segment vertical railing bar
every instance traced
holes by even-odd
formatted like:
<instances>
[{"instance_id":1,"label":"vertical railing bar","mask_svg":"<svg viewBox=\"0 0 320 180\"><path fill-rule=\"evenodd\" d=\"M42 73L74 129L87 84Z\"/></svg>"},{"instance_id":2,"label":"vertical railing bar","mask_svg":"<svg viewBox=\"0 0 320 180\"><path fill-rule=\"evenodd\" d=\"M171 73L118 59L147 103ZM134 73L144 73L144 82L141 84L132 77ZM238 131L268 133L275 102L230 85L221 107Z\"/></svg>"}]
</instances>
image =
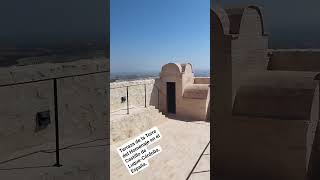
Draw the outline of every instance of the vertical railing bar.
<instances>
[{"instance_id":1,"label":"vertical railing bar","mask_svg":"<svg viewBox=\"0 0 320 180\"><path fill-rule=\"evenodd\" d=\"M129 92L128 88L129 90L129 86L127 86L127 110L127 114L129 114L129 93L128 92Z\"/></svg>"},{"instance_id":2,"label":"vertical railing bar","mask_svg":"<svg viewBox=\"0 0 320 180\"><path fill-rule=\"evenodd\" d=\"M146 92L146 84L144 84L145 96L145 109L147 106L147 98L146 95L147 97Z\"/></svg>"},{"instance_id":3,"label":"vertical railing bar","mask_svg":"<svg viewBox=\"0 0 320 180\"><path fill-rule=\"evenodd\" d=\"M159 88L157 86L158 94L158 108L160 112L160 107L159 94Z\"/></svg>"},{"instance_id":4,"label":"vertical railing bar","mask_svg":"<svg viewBox=\"0 0 320 180\"><path fill-rule=\"evenodd\" d=\"M57 86L57 79L55 79L57 78L53 79L54 89L54 103L55 119L55 129L56 145L56 164L54 164L54 166L59 167L63 166L60 163L60 158L59 153L60 149L59 144L59 122L58 103Z\"/></svg>"}]
</instances>

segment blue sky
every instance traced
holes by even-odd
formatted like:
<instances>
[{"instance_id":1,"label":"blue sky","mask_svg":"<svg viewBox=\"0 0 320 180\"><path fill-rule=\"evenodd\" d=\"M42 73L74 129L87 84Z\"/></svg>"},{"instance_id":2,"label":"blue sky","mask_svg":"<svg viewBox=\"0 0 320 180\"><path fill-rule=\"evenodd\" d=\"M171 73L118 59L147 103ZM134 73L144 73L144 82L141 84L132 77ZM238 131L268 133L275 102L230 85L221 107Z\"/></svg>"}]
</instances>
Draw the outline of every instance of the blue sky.
<instances>
[{"instance_id":1,"label":"blue sky","mask_svg":"<svg viewBox=\"0 0 320 180\"><path fill-rule=\"evenodd\" d=\"M194 69L199 70L209 69L210 63L210 18L209 14L210 0L110 0L110 45L111 72L135 72L160 71L162 66L169 62L192 62Z\"/></svg>"}]
</instances>

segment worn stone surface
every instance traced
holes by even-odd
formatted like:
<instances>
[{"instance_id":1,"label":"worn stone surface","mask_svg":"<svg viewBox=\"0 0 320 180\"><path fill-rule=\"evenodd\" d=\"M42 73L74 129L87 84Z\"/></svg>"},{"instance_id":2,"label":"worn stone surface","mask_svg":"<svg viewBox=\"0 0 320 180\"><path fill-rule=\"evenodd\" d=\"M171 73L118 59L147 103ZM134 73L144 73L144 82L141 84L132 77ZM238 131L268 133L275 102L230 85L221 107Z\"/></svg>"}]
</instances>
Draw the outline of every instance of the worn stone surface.
<instances>
[{"instance_id":1,"label":"worn stone surface","mask_svg":"<svg viewBox=\"0 0 320 180\"><path fill-rule=\"evenodd\" d=\"M101 159L107 152L106 146L107 138L107 129L106 122L108 115L108 96L107 81L109 75L106 61L83 61L53 64L48 63L36 65L22 66L17 66L0 69L1 78L0 97L1 100L0 107L1 118L0 123L0 159L0 177L7 177L4 179L67 179L75 177L81 179L105 179L105 173L104 168L106 168L105 159ZM78 146L74 144L101 139L104 145L98 150L86 149L85 147L71 148L65 150L69 152L62 152L60 156L64 166L60 168L49 167L55 163L55 156L53 152L55 147L55 122L54 95L53 80L49 78L57 78L57 97L59 120L60 147L70 146ZM36 116L38 112L41 112L50 110L50 118L51 122L46 129L36 130ZM32 154L20 159L6 163L5 161L11 158L15 158L30 153ZM38 152L42 150L49 150L50 153ZM10 83L25 83L23 84L14 85ZM38 166L50 166L42 168ZM1 170L11 168L11 170ZM83 167L85 171L80 170Z\"/></svg>"},{"instance_id":2,"label":"worn stone surface","mask_svg":"<svg viewBox=\"0 0 320 180\"><path fill-rule=\"evenodd\" d=\"M100 58L102 59L88 60L82 60L70 62L62 63L46 63L34 65L20 66L0 67L0 85L4 85L24 82L35 81L61 77L92 73L104 71L109 71L109 64L107 59Z\"/></svg>"},{"instance_id":3,"label":"worn stone surface","mask_svg":"<svg viewBox=\"0 0 320 180\"><path fill-rule=\"evenodd\" d=\"M106 125L106 120L109 116L107 107L107 83L103 83L107 81L108 75L107 73L101 73L97 74L89 75L60 79L58 82L58 95L60 118L61 120L59 125L61 129L60 136L62 140L70 138L86 138L90 137L97 138L105 138L107 126Z\"/></svg>"},{"instance_id":4,"label":"worn stone surface","mask_svg":"<svg viewBox=\"0 0 320 180\"><path fill-rule=\"evenodd\" d=\"M108 162L107 158L100 158L105 157L106 151L106 141L103 140L92 142L88 139L84 139L80 140L74 140L69 142L65 142L61 144L62 147L66 147L74 144L83 143L80 145L75 145L60 152L61 158L61 164L64 166L58 167L53 167L55 160L55 153L42 153L28 154L39 149L53 151L52 148L55 144L44 144L36 148L25 149L8 155L7 159L29 154L23 158L18 159L4 164L0 163L0 176L2 179L19 180L23 179L44 180L56 180L54 179L65 180L75 179L84 180L107 180L105 167ZM91 143L84 143L89 142Z\"/></svg>"},{"instance_id":5,"label":"worn stone surface","mask_svg":"<svg viewBox=\"0 0 320 180\"><path fill-rule=\"evenodd\" d=\"M210 77L194 77L194 84L210 84Z\"/></svg>"},{"instance_id":6,"label":"worn stone surface","mask_svg":"<svg viewBox=\"0 0 320 180\"><path fill-rule=\"evenodd\" d=\"M20 150L27 147L41 145L42 143L54 141L54 116L53 93L53 83L49 80L44 82L40 82L29 84L6 87L0 88L0 94L1 98L0 109L1 118L0 125L0 157L6 157L7 154L17 150ZM36 113L39 112L46 111L50 109L51 119L51 124L46 129L36 132Z\"/></svg>"},{"instance_id":7,"label":"worn stone surface","mask_svg":"<svg viewBox=\"0 0 320 180\"><path fill-rule=\"evenodd\" d=\"M145 105L145 95L147 99L146 101L148 106L152 105L157 107L158 105L157 100L158 102L158 91L157 87L155 83L155 79L147 79L145 80L140 80L130 81L118 82L110 83L110 110L111 112L115 112L119 110L124 109L127 107L127 102L121 102L121 97L126 97L127 95L127 86L128 88L129 96L128 101L129 99L129 105L131 106L135 106L144 107ZM145 86L146 88L146 93L145 90Z\"/></svg>"},{"instance_id":8,"label":"worn stone surface","mask_svg":"<svg viewBox=\"0 0 320 180\"><path fill-rule=\"evenodd\" d=\"M189 179L192 180L209 180L210 178L210 143L209 145L205 150L203 154L201 156L198 163L197 164L194 170L193 170Z\"/></svg>"},{"instance_id":9,"label":"worn stone surface","mask_svg":"<svg viewBox=\"0 0 320 180\"><path fill-rule=\"evenodd\" d=\"M292 65L289 59L293 53L281 52L274 51L274 60L268 61L268 39L264 31L263 18L259 7L251 6L242 8L233 8L224 10L212 9L211 14L211 65L211 83L213 87L211 92L213 96L211 104L210 117L214 125L212 130L215 143L215 158L213 170L216 178L227 179L245 178L250 179L295 179L303 180L307 178L310 169L309 167L312 156L312 149L314 142L316 128L319 118L319 94L317 74L309 72L298 73L294 70L304 71L311 67L300 62L304 53L308 59L314 59L313 55L309 55L305 52L299 52L298 60L293 60ZM285 66L286 62L290 65Z\"/></svg>"},{"instance_id":10,"label":"worn stone surface","mask_svg":"<svg viewBox=\"0 0 320 180\"><path fill-rule=\"evenodd\" d=\"M237 92L236 98L233 107L233 115L239 115L261 117L277 118L282 119L295 119L299 120L310 119L311 108L317 86L317 84L314 80L316 73L302 72L267 72L263 73L256 73L255 77L248 78L242 85Z\"/></svg>"},{"instance_id":11,"label":"worn stone surface","mask_svg":"<svg viewBox=\"0 0 320 180\"><path fill-rule=\"evenodd\" d=\"M229 129L234 133L228 135L219 133L218 137L224 138L224 142L217 139L215 153L215 166L213 170L216 175L235 178L240 177L252 179L263 177L269 179L305 179L308 174L308 159L310 156L310 141L312 142L317 121L313 120L313 122L285 120L269 119L246 117L235 117L231 120L235 121Z\"/></svg>"},{"instance_id":12,"label":"worn stone surface","mask_svg":"<svg viewBox=\"0 0 320 180\"><path fill-rule=\"evenodd\" d=\"M279 71L279 70L284 71L303 71L320 72L320 65L319 61L320 55L320 50L318 49L279 49L275 50L271 50L269 54L270 58L268 64L268 70Z\"/></svg>"},{"instance_id":13,"label":"worn stone surface","mask_svg":"<svg viewBox=\"0 0 320 180\"><path fill-rule=\"evenodd\" d=\"M207 117L207 111L210 97L209 88L210 77L193 77L192 68L190 64L182 64L176 72L175 67L162 71L162 78L158 79L150 79L130 81L116 82L110 84L110 102L111 112L115 112L123 110L127 108L127 101L129 102L129 106L142 107L147 106L154 106L166 114L167 113L166 90L166 81L176 81L176 111L177 115L186 120L191 120L198 119L205 120ZM127 99L122 102L123 98ZM146 97L146 103L144 102ZM127 90L128 92L128 98L127 95ZM183 70L183 75L181 74Z\"/></svg>"},{"instance_id":14,"label":"worn stone surface","mask_svg":"<svg viewBox=\"0 0 320 180\"><path fill-rule=\"evenodd\" d=\"M110 119L110 138L112 143L117 143L115 142L121 141L125 139L131 138L140 134L140 133L152 128L153 127L161 123L166 122L166 120L165 116L152 106L151 106L147 108L135 107L130 107L130 114L128 115L126 110L116 112L111 114Z\"/></svg>"},{"instance_id":15,"label":"worn stone surface","mask_svg":"<svg viewBox=\"0 0 320 180\"><path fill-rule=\"evenodd\" d=\"M188 63L187 64L169 63L162 67L160 75L159 84L160 94L160 110L166 114L168 114L167 89L167 82L175 82L175 103L176 117L181 118L185 120L207 120L207 112L209 104L210 90L209 84L199 84L202 83L209 83L208 78L198 79L196 84L194 79L195 79L192 69L192 65Z\"/></svg>"},{"instance_id":16,"label":"worn stone surface","mask_svg":"<svg viewBox=\"0 0 320 180\"><path fill-rule=\"evenodd\" d=\"M210 132L209 131L209 124L204 122L200 123L188 122L178 120L169 119L165 120L167 121L157 125L162 136L162 138L155 144L161 146L162 152L156 156L149 160L150 166L137 174L133 176L131 176L122 161L116 150L117 147L129 140L129 139L124 140L112 145L111 148L111 179L123 180L130 179L134 180L149 179L159 180L178 179L186 179L206 145L209 141Z\"/></svg>"}]
</instances>

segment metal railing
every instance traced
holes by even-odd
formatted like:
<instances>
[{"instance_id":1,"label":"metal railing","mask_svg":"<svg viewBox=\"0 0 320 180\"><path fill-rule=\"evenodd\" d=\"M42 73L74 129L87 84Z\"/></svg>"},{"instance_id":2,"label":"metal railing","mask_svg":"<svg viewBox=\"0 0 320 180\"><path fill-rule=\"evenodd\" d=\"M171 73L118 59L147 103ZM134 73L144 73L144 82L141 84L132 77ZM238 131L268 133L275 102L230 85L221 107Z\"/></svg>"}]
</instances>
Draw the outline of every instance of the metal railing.
<instances>
[{"instance_id":1,"label":"metal railing","mask_svg":"<svg viewBox=\"0 0 320 180\"><path fill-rule=\"evenodd\" d=\"M110 90L113 89L121 89L126 88L126 108L127 114L130 114L130 106L129 99L130 101L129 92L130 87L140 86L144 86L144 107L147 108L147 85L153 84L151 83L143 83L145 84L140 84L128 85L117 87L110 88ZM159 87L157 87L154 83L153 86L154 87L157 89L157 101L158 109L160 109L160 94L159 96L160 92ZM111 113L119 111L120 110L118 110L111 112Z\"/></svg>"},{"instance_id":2,"label":"metal railing","mask_svg":"<svg viewBox=\"0 0 320 180\"><path fill-rule=\"evenodd\" d=\"M53 83L54 108L55 120L55 147L56 161L54 165L52 166L59 167L63 166L60 163L60 150L59 125L59 114L58 97L57 84L57 80L63 79L66 78L83 76L97 74L110 72L108 71L101 71L99 72L87 73L75 75L63 76L52 78L46 78L37 80L25 81L0 85L0 88L5 87L13 86L18 85L34 83L39 82L48 81L52 81Z\"/></svg>"}]
</instances>

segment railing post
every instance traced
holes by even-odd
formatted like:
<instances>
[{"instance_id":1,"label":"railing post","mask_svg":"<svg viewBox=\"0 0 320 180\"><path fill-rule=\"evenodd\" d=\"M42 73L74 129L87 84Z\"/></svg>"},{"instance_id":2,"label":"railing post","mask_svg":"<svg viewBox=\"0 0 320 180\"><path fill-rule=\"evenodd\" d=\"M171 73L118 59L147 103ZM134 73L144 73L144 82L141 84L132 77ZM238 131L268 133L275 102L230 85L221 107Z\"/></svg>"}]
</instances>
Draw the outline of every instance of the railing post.
<instances>
[{"instance_id":1,"label":"railing post","mask_svg":"<svg viewBox=\"0 0 320 180\"><path fill-rule=\"evenodd\" d=\"M158 98L158 108L160 111L160 107L159 94L159 88L157 86L158 94L157 92Z\"/></svg>"},{"instance_id":2,"label":"railing post","mask_svg":"<svg viewBox=\"0 0 320 180\"><path fill-rule=\"evenodd\" d=\"M127 114L129 114L129 92L128 94L129 90L128 91L129 87L127 85Z\"/></svg>"},{"instance_id":3,"label":"railing post","mask_svg":"<svg viewBox=\"0 0 320 180\"><path fill-rule=\"evenodd\" d=\"M147 107L147 103L146 90L146 84L144 84L145 96L145 109Z\"/></svg>"},{"instance_id":4,"label":"railing post","mask_svg":"<svg viewBox=\"0 0 320 180\"><path fill-rule=\"evenodd\" d=\"M57 79L53 79L54 93L54 103L55 119L55 129L56 145L56 164L55 162L54 166L59 167L63 166L60 163L59 150L60 152L59 145L59 124L58 115L59 117L58 109L59 111L58 107L58 103L57 86Z\"/></svg>"}]
</instances>

